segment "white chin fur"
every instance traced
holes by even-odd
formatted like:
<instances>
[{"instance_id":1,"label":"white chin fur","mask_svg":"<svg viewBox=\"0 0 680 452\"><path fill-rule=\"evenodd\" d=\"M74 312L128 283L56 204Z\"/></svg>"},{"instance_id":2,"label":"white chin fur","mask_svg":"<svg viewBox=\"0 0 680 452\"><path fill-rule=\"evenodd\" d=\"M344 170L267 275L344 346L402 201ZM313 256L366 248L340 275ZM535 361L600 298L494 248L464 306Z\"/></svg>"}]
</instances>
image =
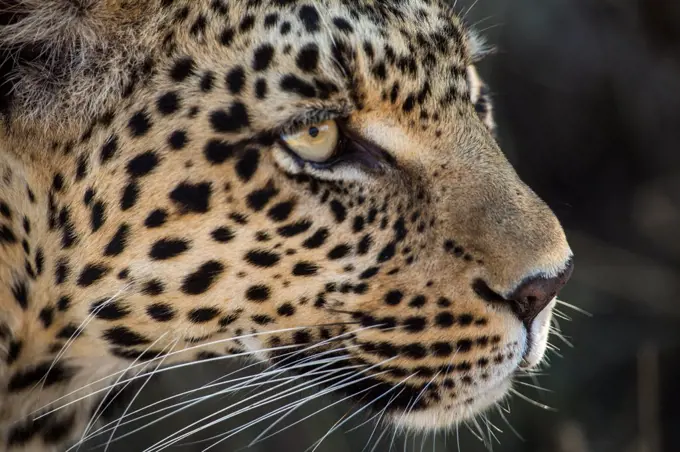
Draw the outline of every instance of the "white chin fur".
<instances>
[{"instance_id":1,"label":"white chin fur","mask_svg":"<svg viewBox=\"0 0 680 452\"><path fill-rule=\"evenodd\" d=\"M496 385L486 390L481 394L477 395L472 403L468 404L462 401L447 409L442 407L410 413L406 415L403 413L394 413L390 420L397 429L403 430L420 432L444 429L448 429L454 427L463 421L470 419L492 406L501 400L506 396L511 385L511 380L507 378Z\"/></svg>"},{"instance_id":2,"label":"white chin fur","mask_svg":"<svg viewBox=\"0 0 680 452\"><path fill-rule=\"evenodd\" d=\"M553 308L558 300L555 297L551 302L535 319L531 326L531 345L527 344L530 348L529 353L525 355L522 367L527 368L533 368L540 364L545 354L548 342L549 331L551 323Z\"/></svg>"}]
</instances>

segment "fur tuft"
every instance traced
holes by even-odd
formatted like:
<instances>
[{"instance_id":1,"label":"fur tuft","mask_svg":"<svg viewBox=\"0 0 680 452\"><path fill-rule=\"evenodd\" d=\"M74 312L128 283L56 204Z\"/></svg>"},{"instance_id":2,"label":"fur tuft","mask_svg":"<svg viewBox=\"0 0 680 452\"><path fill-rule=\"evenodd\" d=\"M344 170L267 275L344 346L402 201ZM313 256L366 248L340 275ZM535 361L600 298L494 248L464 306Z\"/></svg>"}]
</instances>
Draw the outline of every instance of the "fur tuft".
<instances>
[{"instance_id":1,"label":"fur tuft","mask_svg":"<svg viewBox=\"0 0 680 452\"><path fill-rule=\"evenodd\" d=\"M139 36L144 34L149 22L148 14L144 14L147 3L122 0L0 0L0 113L8 126L26 126L36 124L56 130L81 126L89 118L96 117L108 105L120 96L125 86L132 82L138 69L147 57L142 46L131 47L130 43L140 43Z\"/></svg>"}]
</instances>

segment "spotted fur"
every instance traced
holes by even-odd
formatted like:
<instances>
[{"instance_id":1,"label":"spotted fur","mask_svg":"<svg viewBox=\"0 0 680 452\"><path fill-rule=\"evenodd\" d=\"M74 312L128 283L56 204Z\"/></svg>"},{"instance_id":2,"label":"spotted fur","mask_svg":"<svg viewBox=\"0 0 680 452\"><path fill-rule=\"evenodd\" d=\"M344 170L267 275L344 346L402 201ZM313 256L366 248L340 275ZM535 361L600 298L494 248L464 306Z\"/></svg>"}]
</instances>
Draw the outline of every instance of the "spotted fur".
<instances>
[{"instance_id":1,"label":"spotted fur","mask_svg":"<svg viewBox=\"0 0 680 452\"><path fill-rule=\"evenodd\" d=\"M360 403L371 400L397 424L421 430L446 427L473 416L504 396L519 365L536 365L544 353L552 303L531 323L523 322L504 297L532 275L559 275L572 255L556 217L517 176L494 141L492 108L487 90L473 66L485 48L442 0L0 0L1 98L0 173L0 441L8 450L55 451L80 438L107 385L150 366L231 354L251 354L269 363L290 363L291 354L335 356L338 372L354 365L356 383L343 389ZM329 166L300 163L279 141L279 135L328 118L337 119L354 150ZM68 407L37 417L78 398Z\"/></svg>"}]
</instances>

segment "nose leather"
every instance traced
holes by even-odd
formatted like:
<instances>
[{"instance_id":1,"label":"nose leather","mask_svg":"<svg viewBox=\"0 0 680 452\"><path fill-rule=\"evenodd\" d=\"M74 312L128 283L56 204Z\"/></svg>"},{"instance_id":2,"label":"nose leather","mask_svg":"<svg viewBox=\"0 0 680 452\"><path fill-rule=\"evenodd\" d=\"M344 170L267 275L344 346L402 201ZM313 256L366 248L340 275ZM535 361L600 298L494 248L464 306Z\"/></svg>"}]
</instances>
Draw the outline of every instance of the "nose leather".
<instances>
[{"instance_id":1,"label":"nose leather","mask_svg":"<svg viewBox=\"0 0 680 452\"><path fill-rule=\"evenodd\" d=\"M515 314L525 325L530 325L539 313L544 310L554 297L555 297L568 281L572 274L574 265L571 259L565 269L558 275L554 277L535 276L525 280L510 294L506 298L510 303Z\"/></svg>"}]
</instances>

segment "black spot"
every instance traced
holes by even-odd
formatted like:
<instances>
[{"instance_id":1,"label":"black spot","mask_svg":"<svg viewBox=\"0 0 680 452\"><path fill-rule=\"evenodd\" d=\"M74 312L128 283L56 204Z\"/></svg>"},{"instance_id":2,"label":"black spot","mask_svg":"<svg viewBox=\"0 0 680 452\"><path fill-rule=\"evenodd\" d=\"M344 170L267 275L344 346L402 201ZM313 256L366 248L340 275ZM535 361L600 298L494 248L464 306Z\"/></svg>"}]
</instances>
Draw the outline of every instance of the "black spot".
<instances>
[{"instance_id":1,"label":"black spot","mask_svg":"<svg viewBox=\"0 0 680 452\"><path fill-rule=\"evenodd\" d=\"M441 297L437 302L438 306L442 308L446 308L451 306L452 304L451 300L447 298L443 297Z\"/></svg>"},{"instance_id":2,"label":"black spot","mask_svg":"<svg viewBox=\"0 0 680 452\"><path fill-rule=\"evenodd\" d=\"M23 343L21 341L11 340L9 346L7 353L6 360L7 364L10 365L14 363L18 358L20 354L23 347Z\"/></svg>"},{"instance_id":3,"label":"black spot","mask_svg":"<svg viewBox=\"0 0 680 452\"><path fill-rule=\"evenodd\" d=\"M62 173L58 173L53 177L52 188L54 191L59 192L63 189L64 183L64 179ZM6 218L11 218L11 213L9 207L3 200L0 204L0 213Z\"/></svg>"},{"instance_id":4,"label":"black spot","mask_svg":"<svg viewBox=\"0 0 680 452\"><path fill-rule=\"evenodd\" d=\"M281 258L279 254L272 252L264 250L251 250L245 255L245 260L254 266L266 268L274 266L279 262Z\"/></svg>"},{"instance_id":5,"label":"black spot","mask_svg":"<svg viewBox=\"0 0 680 452\"><path fill-rule=\"evenodd\" d=\"M307 344L311 342L311 336L308 332L304 331L296 331L293 335L293 339L296 344Z\"/></svg>"},{"instance_id":6,"label":"black spot","mask_svg":"<svg viewBox=\"0 0 680 452\"><path fill-rule=\"evenodd\" d=\"M211 183L207 182L199 183L182 182L176 186L174 190L169 194L170 198L178 207L182 213L207 213L210 207L210 200L212 192L212 188Z\"/></svg>"},{"instance_id":7,"label":"black spot","mask_svg":"<svg viewBox=\"0 0 680 452\"><path fill-rule=\"evenodd\" d=\"M267 14L264 21L265 27L269 29L270 28L275 27L279 19L279 17L278 13L274 12L274 13Z\"/></svg>"},{"instance_id":8,"label":"black spot","mask_svg":"<svg viewBox=\"0 0 680 452\"><path fill-rule=\"evenodd\" d=\"M329 236L329 231L325 228L321 228L310 237L303 242L303 247L310 249L315 249L321 247L325 243Z\"/></svg>"},{"instance_id":9,"label":"black spot","mask_svg":"<svg viewBox=\"0 0 680 452\"><path fill-rule=\"evenodd\" d=\"M296 276L312 276L318 273L319 268L316 264L309 262L300 262L295 265L293 269L292 274Z\"/></svg>"},{"instance_id":10,"label":"black spot","mask_svg":"<svg viewBox=\"0 0 680 452\"><path fill-rule=\"evenodd\" d=\"M181 105L179 97L177 93L173 91L171 91L162 95L157 99L156 104L157 110L163 115L168 115L172 114L176 112L180 109Z\"/></svg>"},{"instance_id":11,"label":"black spot","mask_svg":"<svg viewBox=\"0 0 680 452\"><path fill-rule=\"evenodd\" d=\"M442 312L444 313L440 313L435 317L435 321L436 325L442 328L446 328L450 327L454 324L455 320L454 316L451 313L447 312Z\"/></svg>"},{"instance_id":12,"label":"black spot","mask_svg":"<svg viewBox=\"0 0 680 452\"><path fill-rule=\"evenodd\" d=\"M280 86L282 90L293 93L306 98L312 98L316 96L316 91L315 87L311 84L300 78L292 74L288 74L283 77L280 82Z\"/></svg>"},{"instance_id":13,"label":"black spot","mask_svg":"<svg viewBox=\"0 0 680 452\"><path fill-rule=\"evenodd\" d=\"M330 208L332 212L337 223L341 223L345 220L347 215L347 211L344 205L340 202L334 199L330 203Z\"/></svg>"},{"instance_id":14,"label":"black spot","mask_svg":"<svg viewBox=\"0 0 680 452\"><path fill-rule=\"evenodd\" d=\"M221 164L234 156L234 147L228 143L221 140L214 139L209 141L204 148L204 155L211 164Z\"/></svg>"},{"instance_id":15,"label":"black spot","mask_svg":"<svg viewBox=\"0 0 680 452\"><path fill-rule=\"evenodd\" d=\"M200 14L192 25L189 32L191 36L196 36L203 33L207 24L207 21L205 15L201 14Z\"/></svg>"},{"instance_id":16,"label":"black spot","mask_svg":"<svg viewBox=\"0 0 680 452\"><path fill-rule=\"evenodd\" d=\"M184 278L181 289L183 293L190 295L198 295L207 292L218 277L224 272L225 268L223 264L217 261L211 260L203 264L195 271Z\"/></svg>"},{"instance_id":17,"label":"black spot","mask_svg":"<svg viewBox=\"0 0 680 452\"><path fill-rule=\"evenodd\" d=\"M242 181L246 182L250 180L254 175L257 170L259 163L260 154L259 149L249 148L248 147L239 160L236 165L236 170L237 174Z\"/></svg>"},{"instance_id":18,"label":"black spot","mask_svg":"<svg viewBox=\"0 0 680 452\"><path fill-rule=\"evenodd\" d=\"M244 86L246 80L245 71L243 67L239 66L234 68L228 72L225 80L226 86L229 92L235 95L240 93Z\"/></svg>"},{"instance_id":19,"label":"black spot","mask_svg":"<svg viewBox=\"0 0 680 452\"><path fill-rule=\"evenodd\" d=\"M48 328L52 325L54 317L54 308L50 306L49 306L42 308L39 314L39 318L40 320L43 324L44 328Z\"/></svg>"},{"instance_id":20,"label":"black spot","mask_svg":"<svg viewBox=\"0 0 680 452\"><path fill-rule=\"evenodd\" d=\"M367 234L362 238L357 247L357 253L360 255L364 255L368 253L372 244L372 238L370 234Z\"/></svg>"},{"instance_id":21,"label":"black spot","mask_svg":"<svg viewBox=\"0 0 680 452\"><path fill-rule=\"evenodd\" d=\"M277 311L278 315L282 316L287 317L293 316L295 314L295 310L294 306L290 303L286 303L278 307Z\"/></svg>"},{"instance_id":22,"label":"black spot","mask_svg":"<svg viewBox=\"0 0 680 452\"><path fill-rule=\"evenodd\" d=\"M133 181L126 185L121 196L120 202L120 206L121 210L126 211L133 207L137 202L139 195L140 190L138 183Z\"/></svg>"},{"instance_id":23,"label":"black spot","mask_svg":"<svg viewBox=\"0 0 680 452\"><path fill-rule=\"evenodd\" d=\"M116 326L105 331L103 337L106 340L113 345L124 347L129 347L149 344L151 341L147 338L135 332L124 326Z\"/></svg>"},{"instance_id":24,"label":"black spot","mask_svg":"<svg viewBox=\"0 0 680 452\"><path fill-rule=\"evenodd\" d=\"M102 147L100 154L100 160L102 164L106 163L114 156L117 151L118 147L118 137L112 134L106 141Z\"/></svg>"},{"instance_id":25,"label":"black spot","mask_svg":"<svg viewBox=\"0 0 680 452\"><path fill-rule=\"evenodd\" d=\"M174 150L179 150L185 147L188 141L187 133L182 130L175 130L168 138L168 143L170 147Z\"/></svg>"},{"instance_id":26,"label":"black spot","mask_svg":"<svg viewBox=\"0 0 680 452\"><path fill-rule=\"evenodd\" d=\"M62 339L72 340L78 338L82 334L83 330L78 325L74 324L68 324L60 330L57 334L57 338Z\"/></svg>"},{"instance_id":27,"label":"black spot","mask_svg":"<svg viewBox=\"0 0 680 452\"><path fill-rule=\"evenodd\" d=\"M377 262L379 263L383 263L393 258L395 254L396 248L396 244L393 242L391 242L382 249L379 254L377 258Z\"/></svg>"},{"instance_id":28,"label":"black spot","mask_svg":"<svg viewBox=\"0 0 680 452\"><path fill-rule=\"evenodd\" d=\"M285 221L290 215L294 207L294 202L290 201L285 201L287 202L282 202L275 205L269 210L268 215L269 218L274 221L279 222Z\"/></svg>"},{"instance_id":29,"label":"black spot","mask_svg":"<svg viewBox=\"0 0 680 452\"><path fill-rule=\"evenodd\" d=\"M246 298L251 301L258 302L263 302L268 300L270 296L271 292L270 287L263 285L256 285L249 287L246 291Z\"/></svg>"},{"instance_id":30,"label":"black spot","mask_svg":"<svg viewBox=\"0 0 680 452\"><path fill-rule=\"evenodd\" d=\"M166 223L168 215L166 211L162 209L156 209L150 213L145 220L144 224L148 228L157 228L162 226Z\"/></svg>"},{"instance_id":31,"label":"black spot","mask_svg":"<svg viewBox=\"0 0 680 452\"><path fill-rule=\"evenodd\" d=\"M255 315L251 316L252 321L255 323L259 325L266 325L270 324L274 322L274 319L267 315L263 315L259 314L261 315Z\"/></svg>"},{"instance_id":32,"label":"black spot","mask_svg":"<svg viewBox=\"0 0 680 452\"><path fill-rule=\"evenodd\" d=\"M189 312L188 317L189 320L194 323L205 323L211 321L217 317L220 313L219 309L213 308L198 308Z\"/></svg>"},{"instance_id":33,"label":"black spot","mask_svg":"<svg viewBox=\"0 0 680 452\"><path fill-rule=\"evenodd\" d=\"M130 227L126 224L122 224L116 233L106 247L104 253L105 256L117 256L121 254L124 250L127 243Z\"/></svg>"},{"instance_id":34,"label":"black spot","mask_svg":"<svg viewBox=\"0 0 680 452\"><path fill-rule=\"evenodd\" d=\"M255 90L256 96L258 99L263 99L267 96L268 88L267 81L264 79L258 79L256 82L255 86Z\"/></svg>"},{"instance_id":35,"label":"black spot","mask_svg":"<svg viewBox=\"0 0 680 452\"><path fill-rule=\"evenodd\" d=\"M211 91L214 85L214 81L215 77L214 73L208 71L201 77L200 86L201 91L206 93Z\"/></svg>"},{"instance_id":36,"label":"black spot","mask_svg":"<svg viewBox=\"0 0 680 452\"><path fill-rule=\"evenodd\" d=\"M402 347L402 354L407 357L416 360L424 359L427 355L427 351L422 345L418 344L409 344Z\"/></svg>"},{"instance_id":37,"label":"black spot","mask_svg":"<svg viewBox=\"0 0 680 452\"><path fill-rule=\"evenodd\" d=\"M86 174L87 176L88 156L86 155L80 155L77 161L76 176L75 174L76 181L80 181L85 178Z\"/></svg>"},{"instance_id":38,"label":"black spot","mask_svg":"<svg viewBox=\"0 0 680 452\"><path fill-rule=\"evenodd\" d=\"M42 249L43 248L38 248L35 258L35 263L37 274L37 275L41 275L43 271L44 267L44 253Z\"/></svg>"},{"instance_id":39,"label":"black spot","mask_svg":"<svg viewBox=\"0 0 680 452\"><path fill-rule=\"evenodd\" d=\"M71 304L71 300L70 297L66 296L61 296L57 302L57 306L58 310L63 312L68 310Z\"/></svg>"},{"instance_id":40,"label":"black spot","mask_svg":"<svg viewBox=\"0 0 680 452\"><path fill-rule=\"evenodd\" d=\"M68 265L68 261L62 257L57 263L55 270L55 281L57 285L63 284L67 279L70 273L70 269Z\"/></svg>"},{"instance_id":41,"label":"black spot","mask_svg":"<svg viewBox=\"0 0 680 452\"><path fill-rule=\"evenodd\" d=\"M457 351L465 353L465 352L469 352L472 349L473 343L471 340L467 339L463 339L458 341L456 345Z\"/></svg>"},{"instance_id":42,"label":"black spot","mask_svg":"<svg viewBox=\"0 0 680 452\"><path fill-rule=\"evenodd\" d=\"M472 324L474 319L473 315L468 314L464 314L458 317L458 323L462 326L468 326Z\"/></svg>"},{"instance_id":43,"label":"black spot","mask_svg":"<svg viewBox=\"0 0 680 452\"><path fill-rule=\"evenodd\" d=\"M308 44L299 51L296 59L296 63L299 69L305 72L312 72L316 70L318 65L319 59L319 52L317 44Z\"/></svg>"},{"instance_id":44,"label":"black spot","mask_svg":"<svg viewBox=\"0 0 680 452\"><path fill-rule=\"evenodd\" d=\"M299 17L303 24L307 32L314 33L320 30L320 17L315 7L308 5L303 5L299 11Z\"/></svg>"},{"instance_id":45,"label":"black spot","mask_svg":"<svg viewBox=\"0 0 680 452\"><path fill-rule=\"evenodd\" d=\"M300 221L287 225L281 227L277 229L278 234L284 237L292 237L300 234L305 232L311 228L312 224L309 220L301 220Z\"/></svg>"},{"instance_id":46,"label":"black spot","mask_svg":"<svg viewBox=\"0 0 680 452\"><path fill-rule=\"evenodd\" d=\"M92 207L91 212L91 216L90 220L92 232L96 232L102 227L106 220L105 207L104 203L100 201L96 201Z\"/></svg>"},{"instance_id":47,"label":"black spot","mask_svg":"<svg viewBox=\"0 0 680 452\"><path fill-rule=\"evenodd\" d=\"M409 306L415 308L419 308L425 305L427 300L425 296L421 295L417 295L409 302Z\"/></svg>"},{"instance_id":48,"label":"black spot","mask_svg":"<svg viewBox=\"0 0 680 452\"><path fill-rule=\"evenodd\" d=\"M93 303L90 307L90 314L99 319L104 320L118 320L124 318L129 315L131 311L126 307L117 301L106 298Z\"/></svg>"},{"instance_id":49,"label":"black spot","mask_svg":"<svg viewBox=\"0 0 680 452\"><path fill-rule=\"evenodd\" d=\"M360 280L361 279L367 279L371 278L376 275L379 271L379 267L372 267L367 269L359 275Z\"/></svg>"},{"instance_id":50,"label":"black spot","mask_svg":"<svg viewBox=\"0 0 680 452\"><path fill-rule=\"evenodd\" d=\"M7 388L9 392L16 392L41 384L43 388L67 381L75 374L75 369L67 366L62 363L55 363L49 361L40 364L36 366L24 369L14 374L9 381Z\"/></svg>"},{"instance_id":51,"label":"black spot","mask_svg":"<svg viewBox=\"0 0 680 452\"><path fill-rule=\"evenodd\" d=\"M94 198L95 194L95 193L94 189L90 188L88 188L85 192L84 196L83 197L83 202L86 206L90 206Z\"/></svg>"},{"instance_id":52,"label":"black spot","mask_svg":"<svg viewBox=\"0 0 680 452\"><path fill-rule=\"evenodd\" d=\"M84 268L80 274L77 282L78 286L83 287L88 287L94 284L107 274L110 272L110 268L103 264L87 264Z\"/></svg>"},{"instance_id":53,"label":"black spot","mask_svg":"<svg viewBox=\"0 0 680 452\"><path fill-rule=\"evenodd\" d=\"M346 256L350 253L351 249L352 248L348 245L345 244L334 247L328 254L328 258L333 260L342 258Z\"/></svg>"},{"instance_id":54,"label":"black spot","mask_svg":"<svg viewBox=\"0 0 680 452\"><path fill-rule=\"evenodd\" d=\"M128 123L128 126L131 136L136 137L140 137L144 135L148 132L151 127L151 122L150 118L148 114L145 110L141 110L132 115Z\"/></svg>"},{"instance_id":55,"label":"black spot","mask_svg":"<svg viewBox=\"0 0 680 452\"><path fill-rule=\"evenodd\" d=\"M216 242L222 243L226 243L232 240L235 236L233 232L229 227L223 226L212 231L211 236Z\"/></svg>"},{"instance_id":56,"label":"black spot","mask_svg":"<svg viewBox=\"0 0 680 452\"><path fill-rule=\"evenodd\" d=\"M268 69L273 59L274 53L274 47L268 44L264 44L259 47L255 52L252 66L255 71L263 71Z\"/></svg>"},{"instance_id":57,"label":"black spot","mask_svg":"<svg viewBox=\"0 0 680 452\"><path fill-rule=\"evenodd\" d=\"M289 33L290 33L292 27L290 23L286 21L282 23L279 30L281 34L285 36L286 35Z\"/></svg>"},{"instance_id":58,"label":"black spot","mask_svg":"<svg viewBox=\"0 0 680 452\"><path fill-rule=\"evenodd\" d=\"M354 31L352 25L345 19L341 17L337 17L333 18L333 24L341 31L347 33L351 33Z\"/></svg>"},{"instance_id":59,"label":"black spot","mask_svg":"<svg viewBox=\"0 0 680 452\"><path fill-rule=\"evenodd\" d=\"M176 314L173 308L169 304L159 303L149 305L146 309L147 314L153 319L160 322L167 322L172 320L175 318Z\"/></svg>"},{"instance_id":60,"label":"black spot","mask_svg":"<svg viewBox=\"0 0 680 452\"><path fill-rule=\"evenodd\" d=\"M269 202L272 198L279 194L279 190L269 181L266 186L260 189L254 191L250 193L247 197L247 203L249 208L255 211L259 211L263 209Z\"/></svg>"},{"instance_id":61,"label":"black spot","mask_svg":"<svg viewBox=\"0 0 680 452\"><path fill-rule=\"evenodd\" d=\"M227 47L231 45L233 41L235 34L234 30L230 28L226 28L221 32L220 37L220 42L222 45Z\"/></svg>"},{"instance_id":62,"label":"black spot","mask_svg":"<svg viewBox=\"0 0 680 452\"><path fill-rule=\"evenodd\" d=\"M190 247L190 243L188 240L180 239L173 239L166 238L156 241L152 246L148 256L155 260L167 260L175 257L187 251Z\"/></svg>"},{"instance_id":63,"label":"black spot","mask_svg":"<svg viewBox=\"0 0 680 452\"><path fill-rule=\"evenodd\" d=\"M240 24L239 28L241 32L247 32L251 30L254 27L255 23L255 17L252 15L246 15L242 20Z\"/></svg>"},{"instance_id":64,"label":"black spot","mask_svg":"<svg viewBox=\"0 0 680 452\"><path fill-rule=\"evenodd\" d=\"M424 330L427 324L427 320L423 317L409 317L403 321L403 326L407 331L412 332L419 332Z\"/></svg>"},{"instance_id":65,"label":"black spot","mask_svg":"<svg viewBox=\"0 0 680 452\"><path fill-rule=\"evenodd\" d=\"M229 111L221 110L213 111L210 116L211 125L216 132L225 133L233 133L238 132L250 125L247 108L242 102L235 102L230 106Z\"/></svg>"},{"instance_id":66,"label":"black spot","mask_svg":"<svg viewBox=\"0 0 680 452\"><path fill-rule=\"evenodd\" d=\"M172 67L170 71L170 77L175 81L180 82L184 80L193 74L195 66L194 61L191 57L184 57L177 60Z\"/></svg>"},{"instance_id":67,"label":"black spot","mask_svg":"<svg viewBox=\"0 0 680 452\"><path fill-rule=\"evenodd\" d=\"M164 292L165 288L163 282L157 279L153 279L145 282L142 288L142 293L146 295L152 296L156 296L160 295Z\"/></svg>"},{"instance_id":68,"label":"black spot","mask_svg":"<svg viewBox=\"0 0 680 452\"><path fill-rule=\"evenodd\" d=\"M389 305L394 306L399 305L403 299L404 296L402 292L397 290L393 290L393 291L388 292L385 297L385 303Z\"/></svg>"}]
</instances>

